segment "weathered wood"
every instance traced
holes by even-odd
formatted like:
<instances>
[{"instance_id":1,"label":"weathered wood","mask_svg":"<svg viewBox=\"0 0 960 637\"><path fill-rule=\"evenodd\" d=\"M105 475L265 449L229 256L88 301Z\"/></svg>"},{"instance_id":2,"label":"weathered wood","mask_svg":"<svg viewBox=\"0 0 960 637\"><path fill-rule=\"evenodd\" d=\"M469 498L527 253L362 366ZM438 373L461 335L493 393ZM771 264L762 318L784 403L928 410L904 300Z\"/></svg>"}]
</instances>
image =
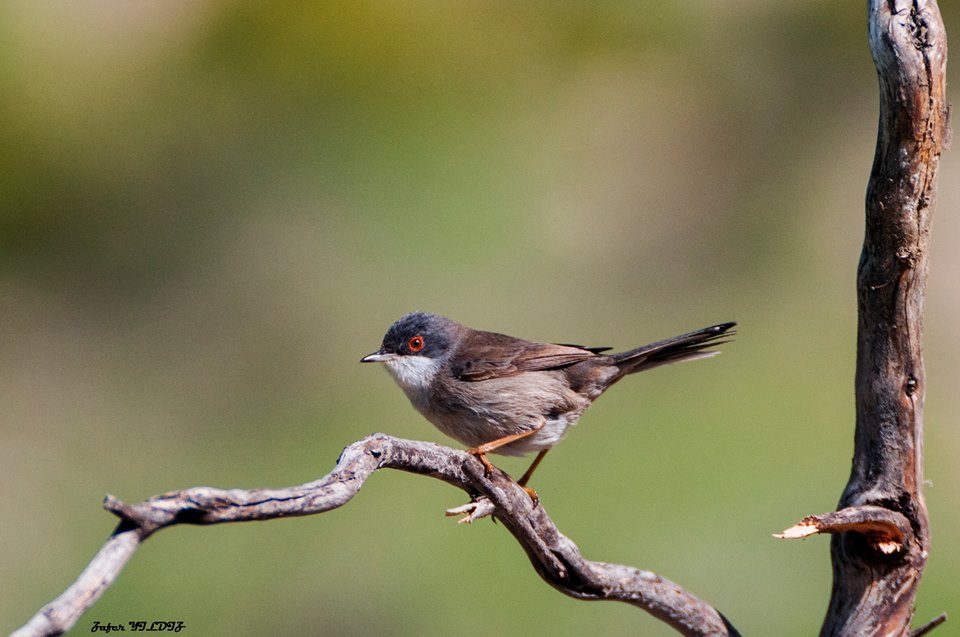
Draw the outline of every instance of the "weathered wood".
<instances>
[{"instance_id":1,"label":"weathered wood","mask_svg":"<svg viewBox=\"0 0 960 637\"><path fill-rule=\"evenodd\" d=\"M104 507L122 519L121 524L77 581L12 635L19 637L54 635L67 631L113 582L120 571L145 539L162 528L183 524L205 525L317 514L329 511L349 502L370 475L379 469L390 468L434 477L468 492L475 503L461 508L468 521L490 513L503 523L524 549L538 575L559 591L577 599L619 601L642 608L686 636L696 637L740 635L722 615L705 602L657 574L632 567L586 560L573 542L559 531L541 504L532 502L527 492L499 469L486 477L483 465L470 454L432 443L399 439L376 433L345 448L334 470L318 481L282 489L229 490L199 487L155 496L130 506L109 495Z\"/></svg>"},{"instance_id":2,"label":"weathered wood","mask_svg":"<svg viewBox=\"0 0 960 637\"><path fill-rule=\"evenodd\" d=\"M833 589L821 636L899 636L909 634L916 593L930 546L927 512L923 495L923 412L925 381L922 348L922 319L932 217L936 198L939 158L948 135L948 106L945 93L947 48L945 31L935 0L869 0L869 45L879 77L880 105L877 147L866 196L866 229L857 280L859 321L856 369L856 429L852 472L837 508L868 511L861 529L841 532L832 537ZM886 521L869 513L872 505L906 517L911 529L901 550L885 553L871 537L872 524Z\"/></svg>"}]
</instances>

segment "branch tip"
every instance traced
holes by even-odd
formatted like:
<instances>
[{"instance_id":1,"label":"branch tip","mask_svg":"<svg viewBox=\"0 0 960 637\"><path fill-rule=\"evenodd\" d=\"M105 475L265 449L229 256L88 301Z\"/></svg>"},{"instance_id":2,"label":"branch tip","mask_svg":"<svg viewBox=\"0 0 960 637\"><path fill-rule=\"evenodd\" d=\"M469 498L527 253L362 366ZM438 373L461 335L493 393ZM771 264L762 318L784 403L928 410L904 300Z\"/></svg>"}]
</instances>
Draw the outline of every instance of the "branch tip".
<instances>
[{"instance_id":1,"label":"branch tip","mask_svg":"<svg viewBox=\"0 0 960 637\"><path fill-rule=\"evenodd\" d=\"M469 524L475 521L492 515L497 507L486 496L481 496L475 500L460 506L445 510L445 516L449 517L464 516L458 520L458 524Z\"/></svg>"},{"instance_id":2,"label":"branch tip","mask_svg":"<svg viewBox=\"0 0 960 637\"><path fill-rule=\"evenodd\" d=\"M910 633L910 637L921 637L929 633L934 629L944 623L949 618L945 611L927 623L920 627Z\"/></svg>"},{"instance_id":3,"label":"branch tip","mask_svg":"<svg viewBox=\"0 0 960 637\"><path fill-rule=\"evenodd\" d=\"M820 532L816 525L808 524L802 522L786 529L780 533L773 534L773 537L780 539L802 539Z\"/></svg>"},{"instance_id":4,"label":"branch tip","mask_svg":"<svg viewBox=\"0 0 960 637\"><path fill-rule=\"evenodd\" d=\"M912 537L909 520L901 513L875 505L864 505L842 509L838 511L805 517L795 525L774 536L779 539L798 539L821 533L835 533L854 532L862 534L878 552L888 555L899 552Z\"/></svg>"}]
</instances>

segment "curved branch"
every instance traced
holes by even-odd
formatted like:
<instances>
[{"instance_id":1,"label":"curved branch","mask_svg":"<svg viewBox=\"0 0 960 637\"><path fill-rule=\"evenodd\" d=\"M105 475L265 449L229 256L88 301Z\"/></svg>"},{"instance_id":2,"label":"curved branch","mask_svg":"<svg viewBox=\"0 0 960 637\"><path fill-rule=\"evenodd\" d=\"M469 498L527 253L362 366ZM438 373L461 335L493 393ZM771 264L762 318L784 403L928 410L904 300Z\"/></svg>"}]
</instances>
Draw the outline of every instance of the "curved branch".
<instances>
[{"instance_id":1,"label":"curved branch","mask_svg":"<svg viewBox=\"0 0 960 637\"><path fill-rule=\"evenodd\" d=\"M20 637L59 634L69 629L112 583L143 540L162 528L182 524L206 525L318 514L347 504L371 474L383 467L431 476L466 491L476 503L459 511L468 515L467 521L491 512L518 539L538 574L556 589L576 599L619 601L638 606L688 636L739 635L718 611L672 582L646 570L584 559L576 545L559 531L540 503L533 503L527 493L502 471L486 477L483 466L472 455L432 443L406 440L375 433L346 447L332 472L318 480L298 486L281 489L228 490L200 487L158 495L130 506L108 494L103 506L122 519L120 524L89 566L66 592L46 606L13 635Z\"/></svg>"}]
</instances>

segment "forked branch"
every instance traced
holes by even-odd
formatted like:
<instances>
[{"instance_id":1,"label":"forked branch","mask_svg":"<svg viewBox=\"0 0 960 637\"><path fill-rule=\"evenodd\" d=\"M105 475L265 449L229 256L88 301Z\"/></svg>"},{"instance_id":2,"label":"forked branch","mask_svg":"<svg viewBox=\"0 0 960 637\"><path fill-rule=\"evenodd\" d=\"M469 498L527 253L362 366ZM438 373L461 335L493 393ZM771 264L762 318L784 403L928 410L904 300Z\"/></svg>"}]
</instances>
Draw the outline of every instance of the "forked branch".
<instances>
[{"instance_id":1,"label":"forked branch","mask_svg":"<svg viewBox=\"0 0 960 637\"><path fill-rule=\"evenodd\" d=\"M479 460L466 453L432 443L400 439L376 433L346 447L333 471L317 481L284 489L227 490L199 487L155 496L130 506L108 495L104 507L121 518L120 524L89 566L66 592L45 607L13 635L20 637L59 634L69 629L111 584L142 542L158 530L179 524L209 525L230 522L262 520L322 513L346 504L375 470L387 468L431 476L466 491L474 502L461 510L469 520L492 513L522 545L538 575L558 590L577 599L619 601L638 606L688 636L739 635L716 609L657 574L628 566L585 560L576 545L559 531L542 506L531 501L530 496L507 475L497 470L488 478Z\"/></svg>"}]
</instances>

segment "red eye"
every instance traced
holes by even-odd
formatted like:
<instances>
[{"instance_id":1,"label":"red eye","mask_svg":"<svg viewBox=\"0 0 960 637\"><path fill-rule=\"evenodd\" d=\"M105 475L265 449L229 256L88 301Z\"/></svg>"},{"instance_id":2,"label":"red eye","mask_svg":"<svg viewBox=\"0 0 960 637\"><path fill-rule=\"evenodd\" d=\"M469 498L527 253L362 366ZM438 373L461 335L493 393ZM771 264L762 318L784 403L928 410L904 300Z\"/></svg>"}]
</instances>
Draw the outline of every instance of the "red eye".
<instances>
[{"instance_id":1,"label":"red eye","mask_svg":"<svg viewBox=\"0 0 960 637\"><path fill-rule=\"evenodd\" d=\"M408 339L407 346L410 351L415 353L420 351L425 347L425 342L422 336L418 335Z\"/></svg>"}]
</instances>

